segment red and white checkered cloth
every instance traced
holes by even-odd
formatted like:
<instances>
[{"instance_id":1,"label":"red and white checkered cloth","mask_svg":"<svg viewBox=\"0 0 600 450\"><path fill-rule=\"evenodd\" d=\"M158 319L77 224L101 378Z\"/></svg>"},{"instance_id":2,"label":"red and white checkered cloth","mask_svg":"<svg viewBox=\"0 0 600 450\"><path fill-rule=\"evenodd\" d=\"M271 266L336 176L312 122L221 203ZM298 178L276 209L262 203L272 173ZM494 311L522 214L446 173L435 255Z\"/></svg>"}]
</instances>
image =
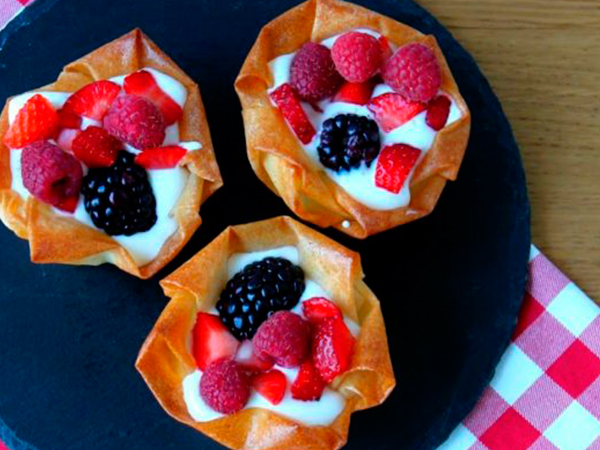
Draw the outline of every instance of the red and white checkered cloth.
<instances>
[{"instance_id":1,"label":"red and white checkered cloth","mask_svg":"<svg viewBox=\"0 0 600 450\"><path fill-rule=\"evenodd\" d=\"M533 246L530 261L530 281L513 340L500 362L494 378L473 411L438 450L600 450L600 309ZM0 30L29 4L35 0L0 0ZM8 450L1 441L0 450Z\"/></svg>"}]
</instances>

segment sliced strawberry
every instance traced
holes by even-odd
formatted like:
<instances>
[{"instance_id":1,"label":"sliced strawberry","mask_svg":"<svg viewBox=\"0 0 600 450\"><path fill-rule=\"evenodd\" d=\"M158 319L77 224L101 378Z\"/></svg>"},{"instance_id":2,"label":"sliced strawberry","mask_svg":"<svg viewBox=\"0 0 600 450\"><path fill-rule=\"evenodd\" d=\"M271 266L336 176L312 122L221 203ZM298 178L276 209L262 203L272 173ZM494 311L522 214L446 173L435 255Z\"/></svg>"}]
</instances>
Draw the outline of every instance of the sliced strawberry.
<instances>
[{"instance_id":1,"label":"sliced strawberry","mask_svg":"<svg viewBox=\"0 0 600 450\"><path fill-rule=\"evenodd\" d=\"M239 342L227 329L218 316L200 312L197 316L196 322L193 331L193 336L192 351L197 364L200 369L204 370L208 364L221 358L230 358L234 356L239 346Z\"/></svg>"},{"instance_id":2,"label":"sliced strawberry","mask_svg":"<svg viewBox=\"0 0 600 450\"><path fill-rule=\"evenodd\" d=\"M267 372L256 374L252 379L252 387L261 395L274 405L280 404L286 392L287 380L284 374L280 370L274 369Z\"/></svg>"},{"instance_id":3,"label":"sliced strawberry","mask_svg":"<svg viewBox=\"0 0 600 450\"><path fill-rule=\"evenodd\" d=\"M378 40L380 45L382 49L382 61L384 61L390 57L393 53L392 49L386 37L385 36L381 36Z\"/></svg>"},{"instance_id":4,"label":"sliced strawberry","mask_svg":"<svg viewBox=\"0 0 600 450\"><path fill-rule=\"evenodd\" d=\"M21 148L36 141L49 139L55 135L58 125L58 115L48 100L40 94L36 94L26 101L22 108L18 112L12 124L4 136L4 143L11 148Z\"/></svg>"},{"instance_id":5,"label":"sliced strawberry","mask_svg":"<svg viewBox=\"0 0 600 450\"><path fill-rule=\"evenodd\" d=\"M182 108L166 93L158 85L153 75L149 71L141 70L128 75L124 80L124 89L126 93L140 96L145 98L153 103L159 108L163 115L167 126L177 122L181 119L183 112Z\"/></svg>"},{"instance_id":6,"label":"sliced strawberry","mask_svg":"<svg viewBox=\"0 0 600 450\"><path fill-rule=\"evenodd\" d=\"M176 167L180 161L188 151L184 148L176 145L168 146L147 149L137 155L135 159L136 163L147 169L164 169Z\"/></svg>"},{"instance_id":7,"label":"sliced strawberry","mask_svg":"<svg viewBox=\"0 0 600 450\"><path fill-rule=\"evenodd\" d=\"M334 102L343 102L361 105L369 103L374 86L374 82L370 81L359 83L345 82L335 95L333 99Z\"/></svg>"},{"instance_id":8,"label":"sliced strawberry","mask_svg":"<svg viewBox=\"0 0 600 450\"><path fill-rule=\"evenodd\" d=\"M56 205L57 208L68 213L74 213L77 207L79 199L79 195L63 199L58 205Z\"/></svg>"},{"instance_id":9,"label":"sliced strawberry","mask_svg":"<svg viewBox=\"0 0 600 450\"><path fill-rule=\"evenodd\" d=\"M72 142L72 150L74 155L87 166L91 168L102 167L107 167L113 164L121 147L121 143L104 129L99 127L90 126L77 135Z\"/></svg>"},{"instance_id":10,"label":"sliced strawberry","mask_svg":"<svg viewBox=\"0 0 600 450\"><path fill-rule=\"evenodd\" d=\"M383 148L379 157L376 170L375 181L376 186L397 194L401 189L405 182L407 177L419 158L421 151L411 146L404 144L394 144Z\"/></svg>"},{"instance_id":11,"label":"sliced strawberry","mask_svg":"<svg viewBox=\"0 0 600 450\"><path fill-rule=\"evenodd\" d=\"M303 363L300 367L297 377L291 387L291 393L293 398L298 400L309 401L319 400L326 385L312 361L309 360Z\"/></svg>"},{"instance_id":12,"label":"sliced strawberry","mask_svg":"<svg viewBox=\"0 0 600 450\"><path fill-rule=\"evenodd\" d=\"M380 125L384 131L389 132L405 123L424 110L426 106L425 104L408 100L399 94L393 93L386 93L372 99L368 107L374 114L376 120Z\"/></svg>"},{"instance_id":13,"label":"sliced strawberry","mask_svg":"<svg viewBox=\"0 0 600 450\"><path fill-rule=\"evenodd\" d=\"M60 109L58 112L58 127L61 129L79 129L81 126L82 120L80 116L73 112L68 110Z\"/></svg>"},{"instance_id":14,"label":"sliced strawberry","mask_svg":"<svg viewBox=\"0 0 600 450\"><path fill-rule=\"evenodd\" d=\"M101 121L109 109L112 103L119 93L121 88L116 83L106 80L100 80L89 84L78 90L70 96L63 107L63 112L67 114L72 113L84 116L99 121Z\"/></svg>"},{"instance_id":15,"label":"sliced strawberry","mask_svg":"<svg viewBox=\"0 0 600 450\"><path fill-rule=\"evenodd\" d=\"M435 98L429 102L426 117L426 122L428 126L437 131L443 128L446 124L449 114L451 103L451 101L445 96L442 95Z\"/></svg>"},{"instance_id":16,"label":"sliced strawberry","mask_svg":"<svg viewBox=\"0 0 600 450\"><path fill-rule=\"evenodd\" d=\"M343 320L339 318L326 318L314 324L313 347L313 361L316 368L323 379L326 383L330 383L339 375L347 371L350 366L354 345L354 338L347 327Z\"/></svg>"},{"instance_id":17,"label":"sliced strawberry","mask_svg":"<svg viewBox=\"0 0 600 450\"><path fill-rule=\"evenodd\" d=\"M266 361L259 358L254 354L252 342L249 340L243 340L235 357L235 359L240 366L246 371L252 373L268 371L274 365L274 361Z\"/></svg>"},{"instance_id":18,"label":"sliced strawberry","mask_svg":"<svg viewBox=\"0 0 600 450\"><path fill-rule=\"evenodd\" d=\"M315 297L303 302L302 305L303 313L308 321L314 323L326 318L342 318L342 313L337 305L325 298L321 297Z\"/></svg>"},{"instance_id":19,"label":"sliced strawberry","mask_svg":"<svg viewBox=\"0 0 600 450\"><path fill-rule=\"evenodd\" d=\"M67 152L72 153L72 144L74 140L81 132L81 130L77 129L66 128L61 130L56 138L57 145L62 149Z\"/></svg>"},{"instance_id":20,"label":"sliced strawberry","mask_svg":"<svg viewBox=\"0 0 600 450\"><path fill-rule=\"evenodd\" d=\"M286 83L282 85L270 94L271 99L279 109L292 129L303 144L308 144L313 138L316 132L308 117L302 107L298 96L295 90L291 85Z\"/></svg>"}]
</instances>

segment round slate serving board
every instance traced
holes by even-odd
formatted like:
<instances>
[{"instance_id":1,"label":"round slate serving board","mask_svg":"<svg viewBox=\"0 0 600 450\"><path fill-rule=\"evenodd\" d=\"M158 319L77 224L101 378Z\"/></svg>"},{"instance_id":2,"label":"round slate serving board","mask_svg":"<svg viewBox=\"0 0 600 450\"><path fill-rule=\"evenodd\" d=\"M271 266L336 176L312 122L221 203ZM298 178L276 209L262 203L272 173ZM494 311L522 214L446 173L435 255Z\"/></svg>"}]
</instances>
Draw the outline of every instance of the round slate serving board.
<instances>
[{"instance_id":1,"label":"round slate serving board","mask_svg":"<svg viewBox=\"0 0 600 450\"><path fill-rule=\"evenodd\" d=\"M283 203L256 179L246 158L241 113L232 83L261 26L296 3L292 0L213 1L207 0L173 0L124 2L120 0L38 0L0 34L0 99L52 82L64 64L139 26L200 85L225 186L202 207L204 223L185 249L160 275L149 281L138 280L108 265L99 267L44 266L29 263L27 244L0 226L0 438L15 449L178 449L218 449L220 445L170 418L159 406L133 367L138 350L166 302L157 283L214 238L224 227L290 213ZM437 447L473 406L489 380L513 330L524 290L530 240L528 203L523 170L511 129L492 90L472 59L434 18L410 0L357 0L362 4L437 37L473 115L472 134L458 181L447 186L435 211L428 217L359 242L331 229L324 233L361 253L367 282L382 302L398 386L385 405L353 415L347 449L384 449L425 450Z\"/></svg>"}]
</instances>

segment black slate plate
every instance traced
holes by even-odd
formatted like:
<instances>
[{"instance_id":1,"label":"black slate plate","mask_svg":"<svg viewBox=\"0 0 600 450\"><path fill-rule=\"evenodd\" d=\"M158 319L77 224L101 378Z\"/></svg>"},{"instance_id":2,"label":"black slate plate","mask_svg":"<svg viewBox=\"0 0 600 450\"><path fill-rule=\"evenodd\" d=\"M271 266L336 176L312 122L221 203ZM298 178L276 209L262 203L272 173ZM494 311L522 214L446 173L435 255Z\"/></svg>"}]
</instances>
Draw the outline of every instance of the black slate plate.
<instances>
[{"instance_id":1,"label":"black slate plate","mask_svg":"<svg viewBox=\"0 0 600 450\"><path fill-rule=\"evenodd\" d=\"M38 0L0 35L0 99L53 81L63 65L139 25L160 46L201 86L225 187L203 206L204 224L182 254L153 281L140 281L112 267L37 266L29 263L27 245L0 226L0 279L2 283L0 310L0 437L17 450L28 448L50 449L207 449L220 447L209 439L167 417L132 366L139 348L166 302L156 282L202 248L229 224L243 223L289 213L285 205L256 179L246 159L239 103L231 85L261 26L296 3L292 0L265 0L218 2L206 0L176 0L124 2L120 0ZM524 290L530 240L528 199L519 153L509 125L494 94L472 59L434 18L410 0L358 0L363 4L437 37L474 117L471 139L458 181L447 186L435 211L429 217L359 242L332 230L325 233L362 254L366 281L382 301L398 385L385 405L353 416L348 449L389 449L422 450L435 448L471 409L490 378L512 332Z\"/></svg>"}]
</instances>

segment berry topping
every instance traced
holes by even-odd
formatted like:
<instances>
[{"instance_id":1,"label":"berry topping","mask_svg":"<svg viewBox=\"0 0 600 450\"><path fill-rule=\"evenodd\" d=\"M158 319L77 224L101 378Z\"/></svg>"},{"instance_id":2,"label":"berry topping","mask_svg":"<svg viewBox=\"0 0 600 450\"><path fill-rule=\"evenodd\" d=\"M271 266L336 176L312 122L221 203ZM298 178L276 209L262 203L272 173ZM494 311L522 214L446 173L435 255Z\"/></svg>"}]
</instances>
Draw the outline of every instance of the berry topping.
<instances>
[{"instance_id":1,"label":"berry topping","mask_svg":"<svg viewBox=\"0 0 600 450\"><path fill-rule=\"evenodd\" d=\"M343 170L347 171L359 167L364 160L368 168L380 152L380 140L379 129L376 123L369 118L352 114L340 114L323 122L319 144L317 148L320 161L324 166L337 172Z\"/></svg>"},{"instance_id":2,"label":"berry topping","mask_svg":"<svg viewBox=\"0 0 600 450\"><path fill-rule=\"evenodd\" d=\"M447 121L449 114L451 102L446 96L441 95L432 100L428 105L426 117L426 122L428 126L437 131L438 131L444 127Z\"/></svg>"},{"instance_id":3,"label":"berry topping","mask_svg":"<svg viewBox=\"0 0 600 450\"><path fill-rule=\"evenodd\" d=\"M79 129L81 126L82 120L80 116L73 112L61 108L58 112L58 128L63 129Z\"/></svg>"},{"instance_id":4,"label":"berry topping","mask_svg":"<svg viewBox=\"0 0 600 450\"><path fill-rule=\"evenodd\" d=\"M411 146L404 144L395 144L385 147L382 151L376 169L375 182L376 186L387 190L393 193L399 193L409 174L419 158L421 151Z\"/></svg>"},{"instance_id":5,"label":"berry topping","mask_svg":"<svg viewBox=\"0 0 600 450\"><path fill-rule=\"evenodd\" d=\"M147 149L136 156L135 161L138 164L147 169L167 169L176 167L182 158L184 157L187 152L185 148L175 145L167 146Z\"/></svg>"},{"instance_id":6,"label":"berry topping","mask_svg":"<svg viewBox=\"0 0 600 450\"><path fill-rule=\"evenodd\" d=\"M343 102L361 105L369 103L374 86L374 85L370 80L362 83L356 83L348 82L344 83L335 95L333 101L336 102Z\"/></svg>"},{"instance_id":7,"label":"berry topping","mask_svg":"<svg viewBox=\"0 0 600 450\"><path fill-rule=\"evenodd\" d=\"M388 58L392 56L393 52L392 48L391 48L387 39L385 36L380 36L378 40L380 46L382 51L382 61L385 62Z\"/></svg>"},{"instance_id":8,"label":"berry topping","mask_svg":"<svg viewBox=\"0 0 600 450\"><path fill-rule=\"evenodd\" d=\"M269 370L274 365L273 361L262 360L254 354L252 342L249 340L244 340L239 347L239 348L235 357L236 362L246 371L251 373L262 372Z\"/></svg>"},{"instance_id":9,"label":"berry topping","mask_svg":"<svg viewBox=\"0 0 600 450\"><path fill-rule=\"evenodd\" d=\"M121 147L121 143L102 128L90 126L78 134L74 139L72 143L72 150L75 156L89 168L102 167L107 167L113 164Z\"/></svg>"},{"instance_id":10,"label":"berry topping","mask_svg":"<svg viewBox=\"0 0 600 450\"><path fill-rule=\"evenodd\" d=\"M308 360L301 365L297 376L291 387L291 393L293 398L298 400L309 401L319 400L326 385L312 361Z\"/></svg>"},{"instance_id":11,"label":"berry topping","mask_svg":"<svg viewBox=\"0 0 600 450\"><path fill-rule=\"evenodd\" d=\"M103 119L115 99L119 93L121 88L117 84L107 80L100 80L89 84L78 90L70 96L63 107L63 111L67 113L73 113L84 116L99 121Z\"/></svg>"},{"instance_id":12,"label":"berry topping","mask_svg":"<svg viewBox=\"0 0 600 450\"><path fill-rule=\"evenodd\" d=\"M124 80L124 89L127 94L133 94L147 99L157 106L163 114L165 123L167 126L179 121L183 114L182 108L167 94L159 87L153 75L149 71L141 70L128 75Z\"/></svg>"},{"instance_id":13,"label":"berry topping","mask_svg":"<svg viewBox=\"0 0 600 450\"><path fill-rule=\"evenodd\" d=\"M298 95L292 86L286 83L282 85L270 94L271 99L279 109L283 116L298 138L304 144L308 144L312 139L316 133L314 128L301 105Z\"/></svg>"},{"instance_id":14,"label":"berry topping","mask_svg":"<svg viewBox=\"0 0 600 450\"><path fill-rule=\"evenodd\" d=\"M341 75L348 81L355 83L360 83L368 80L379 70L382 63L382 48L378 40L369 34L357 32L349 32L337 38L331 50L331 55L336 68Z\"/></svg>"},{"instance_id":15,"label":"berry topping","mask_svg":"<svg viewBox=\"0 0 600 450\"><path fill-rule=\"evenodd\" d=\"M60 202L60 203L56 205L56 209L57 208L63 211L73 214L75 211L79 202L79 195L73 195L75 196L68 197L61 201Z\"/></svg>"},{"instance_id":16,"label":"berry topping","mask_svg":"<svg viewBox=\"0 0 600 450\"><path fill-rule=\"evenodd\" d=\"M326 318L341 318L343 317L339 307L327 299L322 297L314 297L302 303L303 314L309 322L314 323Z\"/></svg>"},{"instance_id":17,"label":"berry topping","mask_svg":"<svg viewBox=\"0 0 600 450\"><path fill-rule=\"evenodd\" d=\"M386 93L372 99L368 107L373 113L377 121L385 132L389 132L405 123L421 112L425 109L425 104L407 100L401 95L393 93Z\"/></svg>"},{"instance_id":18,"label":"berry topping","mask_svg":"<svg viewBox=\"0 0 600 450\"><path fill-rule=\"evenodd\" d=\"M258 329L253 339L255 354L260 358L264 360L272 360L277 364L284 367L294 367L298 366L306 359L309 354L310 340L310 328L308 323L298 315L288 311L279 311L274 314L265 321Z\"/></svg>"},{"instance_id":19,"label":"berry topping","mask_svg":"<svg viewBox=\"0 0 600 450\"><path fill-rule=\"evenodd\" d=\"M198 367L203 371L212 362L222 358L227 358L231 359L236 353L240 344L235 337L231 335L224 325L221 322L218 316L206 313L200 312L197 315L193 331L192 352Z\"/></svg>"},{"instance_id":20,"label":"berry topping","mask_svg":"<svg viewBox=\"0 0 600 450\"><path fill-rule=\"evenodd\" d=\"M84 205L95 226L103 230L110 235L130 235L140 232L149 230L157 220L156 211L156 201L145 169L134 163L134 156L126 151L120 151L114 164L106 168L98 168L90 169L83 181L82 192L84 196Z\"/></svg>"},{"instance_id":21,"label":"berry topping","mask_svg":"<svg viewBox=\"0 0 600 450\"><path fill-rule=\"evenodd\" d=\"M39 141L27 145L23 150L21 156L21 171L24 186L33 196L53 206L61 206L67 199L78 198L82 182L83 173L80 163L71 155L64 152L57 146L45 141ZM64 209L70 209L65 204Z\"/></svg>"},{"instance_id":22,"label":"berry topping","mask_svg":"<svg viewBox=\"0 0 600 450\"><path fill-rule=\"evenodd\" d=\"M291 64L290 71L290 83L297 91L301 99L310 102L317 102L333 95L341 84L343 80L337 71L332 59L330 50L323 45L311 42L306 42L296 53Z\"/></svg>"},{"instance_id":23,"label":"berry topping","mask_svg":"<svg viewBox=\"0 0 600 450\"><path fill-rule=\"evenodd\" d=\"M240 340L252 338L258 328L272 312L283 310L289 310L297 304L305 288L304 273L300 267L283 258L276 258L270 257L248 265L241 271L235 274L222 292L216 306L222 321L232 333Z\"/></svg>"},{"instance_id":24,"label":"berry topping","mask_svg":"<svg viewBox=\"0 0 600 450\"><path fill-rule=\"evenodd\" d=\"M354 346L354 338L341 318L326 318L314 324L314 330L312 347L313 361L323 380L327 383L331 383L335 378L349 369Z\"/></svg>"},{"instance_id":25,"label":"berry topping","mask_svg":"<svg viewBox=\"0 0 600 450\"><path fill-rule=\"evenodd\" d=\"M4 136L4 143L11 148L21 148L29 144L34 142L48 139L54 136L58 126L58 115L49 101L40 94L36 94L26 101L22 108L18 112L12 124Z\"/></svg>"},{"instance_id":26,"label":"berry topping","mask_svg":"<svg viewBox=\"0 0 600 450\"><path fill-rule=\"evenodd\" d=\"M104 119L104 126L110 134L140 150L153 147L157 147L161 145L165 136L165 126L162 114L156 106L148 100L138 96L128 94L119 97L115 100Z\"/></svg>"},{"instance_id":27,"label":"berry topping","mask_svg":"<svg viewBox=\"0 0 600 450\"><path fill-rule=\"evenodd\" d=\"M232 414L243 408L247 403L250 393L249 381L246 375L236 362L226 358L215 361L208 365L202 375L200 382L200 394L202 398L213 410L226 414Z\"/></svg>"},{"instance_id":28,"label":"berry topping","mask_svg":"<svg viewBox=\"0 0 600 450\"><path fill-rule=\"evenodd\" d=\"M428 46L418 43L412 43L399 48L385 63L383 67L382 74L384 80L392 89L410 100L420 102L427 102L433 98L437 93L441 84L441 71L434 52Z\"/></svg>"},{"instance_id":29,"label":"berry topping","mask_svg":"<svg viewBox=\"0 0 600 450\"><path fill-rule=\"evenodd\" d=\"M56 139L57 145L65 151L72 153L72 146L73 142L77 136L81 133L81 130L75 129L65 128L60 131Z\"/></svg>"},{"instance_id":30,"label":"berry topping","mask_svg":"<svg viewBox=\"0 0 600 450\"><path fill-rule=\"evenodd\" d=\"M286 376L279 370L274 369L264 373L256 374L252 379L252 386L257 392L268 400L271 404L276 405L281 402L285 394L287 383Z\"/></svg>"}]
</instances>

